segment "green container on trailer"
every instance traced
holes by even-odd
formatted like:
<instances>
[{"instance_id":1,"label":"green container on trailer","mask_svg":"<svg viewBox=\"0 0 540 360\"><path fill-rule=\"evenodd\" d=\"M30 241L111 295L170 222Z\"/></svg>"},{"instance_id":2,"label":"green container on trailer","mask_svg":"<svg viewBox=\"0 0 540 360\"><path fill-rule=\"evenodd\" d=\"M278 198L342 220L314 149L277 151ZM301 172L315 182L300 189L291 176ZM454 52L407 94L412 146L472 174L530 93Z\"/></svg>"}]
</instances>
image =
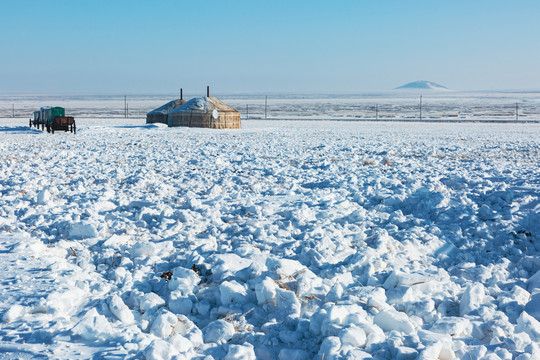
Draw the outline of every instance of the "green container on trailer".
<instances>
[{"instance_id":1,"label":"green container on trailer","mask_svg":"<svg viewBox=\"0 0 540 360\"><path fill-rule=\"evenodd\" d=\"M51 110L51 117L47 121L48 124L52 124L54 118L57 117L64 117L65 115L65 109L61 107L52 107Z\"/></svg>"},{"instance_id":2,"label":"green container on trailer","mask_svg":"<svg viewBox=\"0 0 540 360\"><path fill-rule=\"evenodd\" d=\"M54 117L59 117L57 116L64 117L65 115L65 109L61 107L42 107L41 110L41 121L49 125L53 123Z\"/></svg>"}]
</instances>

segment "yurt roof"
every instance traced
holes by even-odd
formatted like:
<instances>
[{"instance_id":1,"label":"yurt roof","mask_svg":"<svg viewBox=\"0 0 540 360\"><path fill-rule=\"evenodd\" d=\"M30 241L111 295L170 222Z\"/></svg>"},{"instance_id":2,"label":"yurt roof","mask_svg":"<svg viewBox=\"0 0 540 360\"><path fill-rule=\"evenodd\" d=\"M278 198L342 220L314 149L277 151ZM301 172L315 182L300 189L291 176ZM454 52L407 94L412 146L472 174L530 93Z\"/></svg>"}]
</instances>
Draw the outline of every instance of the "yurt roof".
<instances>
[{"instance_id":1,"label":"yurt roof","mask_svg":"<svg viewBox=\"0 0 540 360\"><path fill-rule=\"evenodd\" d=\"M173 110L186 102L185 100L177 99L169 102L163 105L162 106L151 111L147 114L167 114Z\"/></svg>"},{"instance_id":2,"label":"yurt roof","mask_svg":"<svg viewBox=\"0 0 540 360\"><path fill-rule=\"evenodd\" d=\"M204 113L211 112L214 110L225 112L236 112L236 110L227 105L218 99L214 97L198 97L190 100L181 106L180 106L170 113L175 114L173 113L187 112L195 112Z\"/></svg>"}]
</instances>

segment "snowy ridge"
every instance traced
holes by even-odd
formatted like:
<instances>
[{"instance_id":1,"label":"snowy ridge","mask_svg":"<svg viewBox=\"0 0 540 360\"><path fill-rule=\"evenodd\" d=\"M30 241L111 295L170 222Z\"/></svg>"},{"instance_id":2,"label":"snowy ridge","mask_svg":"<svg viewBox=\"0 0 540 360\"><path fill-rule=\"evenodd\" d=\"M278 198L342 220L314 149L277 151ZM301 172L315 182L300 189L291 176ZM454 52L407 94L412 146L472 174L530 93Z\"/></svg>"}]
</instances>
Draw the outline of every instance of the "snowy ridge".
<instances>
[{"instance_id":1,"label":"snowy ridge","mask_svg":"<svg viewBox=\"0 0 540 360\"><path fill-rule=\"evenodd\" d=\"M444 86L441 85L433 82L422 80L419 81L411 82L401 86L395 88L395 90L415 90L419 89L426 90L450 90Z\"/></svg>"},{"instance_id":2,"label":"snowy ridge","mask_svg":"<svg viewBox=\"0 0 540 360\"><path fill-rule=\"evenodd\" d=\"M534 125L449 125L312 122L246 121L244 130L235 131L139 126L140 121L117 127L104 122L81 126L77 135L37 133L0 133L0 268L3 272L0 310L3 353L19 356L56 358L213 359L483 359L533 359L539 357L540 329L540 205L538 167L540 152L539 128Z\"/></svg>"}]
</instances>

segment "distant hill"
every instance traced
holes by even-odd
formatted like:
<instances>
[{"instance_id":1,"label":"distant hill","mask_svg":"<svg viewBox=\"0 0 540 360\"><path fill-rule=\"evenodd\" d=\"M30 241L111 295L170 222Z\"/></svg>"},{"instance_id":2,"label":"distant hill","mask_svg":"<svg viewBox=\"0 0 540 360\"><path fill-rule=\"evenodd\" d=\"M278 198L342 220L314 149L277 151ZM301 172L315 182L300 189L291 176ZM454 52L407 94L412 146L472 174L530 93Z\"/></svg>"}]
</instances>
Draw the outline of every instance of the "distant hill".
<instances>
[{"instance_id":1,"label":"distant hill","mask_svg":"<svg viewBox=\"0 0 540 360\"><path fill-rule=\"evenodd\" d=\"M422 80L421 81L417 81L408 83L398 87L394 89L397 90L419 90L417 89L426 90L447 90L449 89L444 86L433 82Z\"/></svg>"}]
</instances>

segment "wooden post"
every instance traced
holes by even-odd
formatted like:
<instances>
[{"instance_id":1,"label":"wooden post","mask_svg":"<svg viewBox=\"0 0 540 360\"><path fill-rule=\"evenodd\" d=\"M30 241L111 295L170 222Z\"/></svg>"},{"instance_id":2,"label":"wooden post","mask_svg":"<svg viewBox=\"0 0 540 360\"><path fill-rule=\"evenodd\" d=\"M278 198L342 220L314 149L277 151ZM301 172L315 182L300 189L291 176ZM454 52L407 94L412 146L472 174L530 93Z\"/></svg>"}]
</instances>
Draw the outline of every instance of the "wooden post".
<instances>
[{"instance_id":1,"label":"wooden post","mask_svg":"<svg viewBox=\"0 0 540 360\"><path fill-rule=\"evenodd\" d=\"M518 103L516 103L515 106L515 112L516 122L517 122L519 117L518 112Z\"/></svg>"},{"instance_id":2,"label":"wooden post","mask_svg":"<svg viewBox=\"0 0 540 360\"><path fill-rule=\"evenodd\" d=\"M378 122L378 104L376 104L376 119Z\"/></svg>"},{"instance_id":3,"label":"wooden post","mask_svg":"<svg viewBox=\"0 0 540 360\"><path fill-rule=\"evenodd\" d=\"M248 119L249 115L248 103L247 105L246 103L246 121Z\"/></svg>"},{"instance_id":4,"label":"wooden post","mask_svg":"<svg viewBox=\"0 0 540 360\"><path fill-rule=\"evenodd\" d=\"M267 119L267 100L268 96L265 96L265 119Z\"/></svg>"},{"instance_id":5,"label":"wooden post","mask_svg":"<svg viewBox=\"0 0 540 360\"><path fill-rule=\"evenodd\" d=\"M124 113L126 119L127 117L127 98L128 97L124 96Z\"/></svg>"},{"instance_id":6,"label":"wooden post","mask_svg":"<svg viewBox=\"0 0 540 360\"><path fill-rule=\"evenodd\" d=\"M422 119L422 95L420 95L420 122Z\"/></svg>"}]
</instances>

